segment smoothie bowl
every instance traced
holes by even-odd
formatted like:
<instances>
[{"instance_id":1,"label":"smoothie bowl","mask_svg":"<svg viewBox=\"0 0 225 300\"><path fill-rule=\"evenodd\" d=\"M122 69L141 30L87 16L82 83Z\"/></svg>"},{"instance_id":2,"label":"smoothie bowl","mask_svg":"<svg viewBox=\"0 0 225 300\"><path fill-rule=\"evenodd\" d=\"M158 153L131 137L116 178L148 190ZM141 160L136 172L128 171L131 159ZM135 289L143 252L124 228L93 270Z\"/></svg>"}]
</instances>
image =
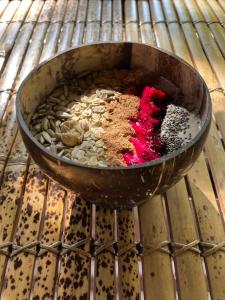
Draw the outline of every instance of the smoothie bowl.
<instances>
[{"instance_id":1,"label":"smoothie bowl","mask_svg":"<svg viewBox=\"0 0 225 300\"><path fill-rule=\"evenodd\" d=\"M78 193L85 199L97 204L112 208L124 208L138 205L157 194L164 192L186 174L200 154L209 130L211 117L211 100L206 86L202 78L194 69L179 58L157 48L137 43L120 42L122 43L102 43L86 45L68 50L41 64L28 75L20 86L17 97L17 119L24 143L33 159L49 177L66 187Z\"/></svg>"}]
</instances>

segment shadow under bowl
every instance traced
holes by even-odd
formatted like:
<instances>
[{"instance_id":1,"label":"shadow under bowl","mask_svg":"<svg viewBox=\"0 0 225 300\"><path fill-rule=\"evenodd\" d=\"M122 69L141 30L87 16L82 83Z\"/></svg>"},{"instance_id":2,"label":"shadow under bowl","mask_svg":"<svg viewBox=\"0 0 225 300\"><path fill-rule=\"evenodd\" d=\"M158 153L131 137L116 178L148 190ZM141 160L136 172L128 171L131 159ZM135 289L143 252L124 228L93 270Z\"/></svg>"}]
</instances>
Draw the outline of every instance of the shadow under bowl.
<instances>
[{"instance_id":1,"label":"shadow under bowl","mask_svg":"<svg viewBox=\"0 0 225 300\"><path fill-rule=\"evenodd\" d=\"M33 159L47 175L64 186L76 192L80 193L83 198L96 204L111 208L126 208L141 204L147 199L165 191L181 179L189 170L201 152L209 131L211 118L211 101L207 86L197 71L181 59L167 52L151 46L137 43L123 42L110 42L85 45L68 50L44 62L38 66L25 78L19 89L16 102L17 110L17 119L24 143ZM46 97L55 89L60 82L71 79L82 73L89 71L98 71L113 68L139 69L143 71L147 82L165 90L173 99L176 103L185 107L190 111L198 114L201 120L201 128L195 137L188 143L177 151L145 164L128 167L92 167L76 163L59 157L51 153L34 138L29 130L29 123L37 106L45 102Z\"/></svg>"}]
</instances>

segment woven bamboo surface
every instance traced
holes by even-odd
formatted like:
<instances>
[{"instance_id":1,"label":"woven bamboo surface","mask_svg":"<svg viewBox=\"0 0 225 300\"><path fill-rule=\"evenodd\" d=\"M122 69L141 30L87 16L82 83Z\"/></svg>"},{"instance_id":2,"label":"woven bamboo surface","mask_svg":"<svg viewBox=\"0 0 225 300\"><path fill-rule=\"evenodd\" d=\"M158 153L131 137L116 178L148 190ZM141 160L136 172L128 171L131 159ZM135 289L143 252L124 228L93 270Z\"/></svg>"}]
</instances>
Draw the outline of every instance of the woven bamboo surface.
<instances>
[{"instance_id":1,"label":"woven bamboo surface","mask_svg":"<svg viewBox=\"0 0 225 300\"><path fill-rule=\"evenodd\" d=\"M225 300L225 147L225 0L57 0L21 0L0 0L0 176L1 180L0 199L0 300L47 299L84 300L88 299L169 300L175 299L190 300ZM122 39L155 45L174 52L196 68L204 78L211 93L213 105L213 119L210 134L202 154L187 176L165 194L154 198L139 208L128 211L111 211L88 204L74 194L48 179L30 159L23 144L16 124L15 107L15 98L18 87L25 75L40 62L69 47L89 42L113 40L117 41Z\"/></svg>"}]
</instances>

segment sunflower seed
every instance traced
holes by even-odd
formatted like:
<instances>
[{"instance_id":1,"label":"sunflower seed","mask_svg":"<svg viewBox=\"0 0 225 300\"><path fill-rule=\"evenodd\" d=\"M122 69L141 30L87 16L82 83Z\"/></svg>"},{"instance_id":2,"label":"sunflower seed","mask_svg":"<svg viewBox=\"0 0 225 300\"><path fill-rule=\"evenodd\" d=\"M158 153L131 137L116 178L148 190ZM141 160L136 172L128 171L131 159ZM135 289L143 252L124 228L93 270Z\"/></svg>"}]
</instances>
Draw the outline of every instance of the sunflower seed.
<instances>
[{"instance_id":1,"label":"sunflower seed","mask_svg":"<svg viewBox=\"0 0 225 300\"><path fill-rule=\"evenodd\" d=\"M68 119L72 118L72 115L66 112L62 111L57 111L56 114L57 117L61 118Z\"/></svg>"},{"instance_id":2,"label":"sunflower seed","mask_svg":"<svg viewBox=\"0 0 225 300\"><path fill-rule=\"evenodd\" d=\"M45 141L46 141L51 144L52 143L52 139L49 134L45 131L42 131L41 133Z\"/></svg>"},{"instance_id":3,"label":"sunflower seed","mask_svg":"<svg viewBox=\"0 0 225 300\"><path fill-rule=\"evenodd\" d=\"M49 120L47 118L43 118L41 123L42 129L42 130L46 131L49 129L50 123L49 125Z\"/></svg>"}]
</instances>

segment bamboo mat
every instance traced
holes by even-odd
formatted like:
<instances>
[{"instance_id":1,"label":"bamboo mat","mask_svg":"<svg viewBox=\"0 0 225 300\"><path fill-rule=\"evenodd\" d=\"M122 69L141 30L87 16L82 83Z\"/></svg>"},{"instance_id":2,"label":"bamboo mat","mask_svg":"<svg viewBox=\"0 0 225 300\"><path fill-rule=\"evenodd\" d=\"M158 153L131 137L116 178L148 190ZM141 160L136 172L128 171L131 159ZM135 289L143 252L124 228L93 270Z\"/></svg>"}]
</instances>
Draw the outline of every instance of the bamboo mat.
<instances>
[{"instance_id":1,"label":"bamboo mat","mask_svg":"<svg viewBox=\"0 0 225 300\"><path fill-rule=\"evenodd\" d=\"M0 201L0 300L45 299L84 300L89 299L168 300L172 299L193 300L225 300L225 151L225 8L225 0L67 0L21 0L0 0L0 144L0 176L1 180ZM210 134L202 154L187 176L164 195L156 197L139 208L127 211L115 211L103 209L86 203L74 194L48 179L31 160L24 147L16 124L15 107L15 97L19 84L27 73L40 62L69 47L89 42L114 40L118 41L123 39L151 44L172 51L194 66L204 78L211 93L213 105L213 119Z\"/></svg>"}]
</instances>

